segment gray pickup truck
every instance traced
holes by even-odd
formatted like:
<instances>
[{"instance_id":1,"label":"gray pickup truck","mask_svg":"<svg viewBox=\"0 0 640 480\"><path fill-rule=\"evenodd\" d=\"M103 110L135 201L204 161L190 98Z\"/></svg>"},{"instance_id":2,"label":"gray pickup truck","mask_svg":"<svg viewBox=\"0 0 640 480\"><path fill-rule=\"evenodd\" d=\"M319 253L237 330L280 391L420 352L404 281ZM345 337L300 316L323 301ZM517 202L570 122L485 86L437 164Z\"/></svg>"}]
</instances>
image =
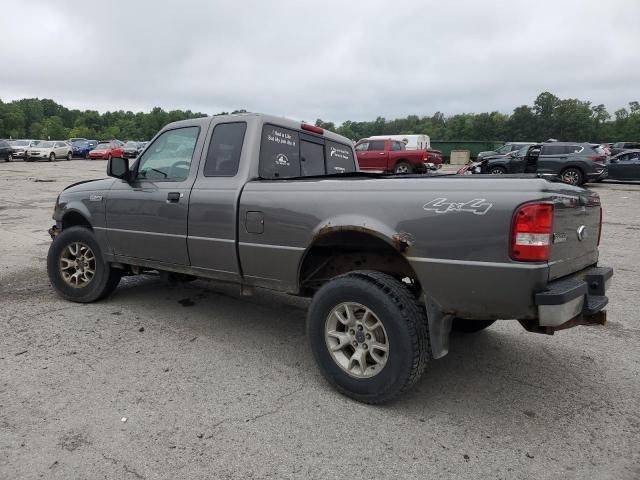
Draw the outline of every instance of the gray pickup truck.
<instances>
[{"instance_id":1,"label":"gray pickup truck","mask_svg":"<svg viewBox=\"0 0 640 480\"><path fill-rule=\"evenodd\" d=\"M475 176L382 176L359 172L350 140L312 125L264 115L242 114L176 122L164 127L130 167L127 159L111 158L106 169L110 178L71 184L57 198L47 264L50 281L61 297L78 302L94 302L112 293L122 277L152 271L179 277L216 279L237 284L243 293L259 287L312 298L307 317L307 331L312 352L325 378L340 391L362 402L385 403L417 382L429 360L447 355L451 329L474 333L501 319L515 319L528 331L548 334L577 325L605 323L606 290L614 271L597 265L601 218L600 197L588 190L536 177L510 178Z\"/></svg>"}]
</instances>

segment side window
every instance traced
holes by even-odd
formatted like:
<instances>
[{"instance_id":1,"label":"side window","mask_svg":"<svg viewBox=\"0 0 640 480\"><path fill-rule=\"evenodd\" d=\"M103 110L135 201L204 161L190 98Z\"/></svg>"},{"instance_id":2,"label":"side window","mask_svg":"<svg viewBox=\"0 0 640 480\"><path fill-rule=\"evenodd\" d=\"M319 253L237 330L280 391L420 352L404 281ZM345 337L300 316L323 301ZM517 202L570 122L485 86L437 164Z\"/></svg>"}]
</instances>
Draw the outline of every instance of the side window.
<instances>
[{"instance_id":1,"label":"side window","mask_svg":"<svg viewBox=\"0 0 640 480\"><path fill-rule=\"evenodd\" d=\"M564 153L564 146L554 145L543 145L540 152L540 155L559 155Z\"/></svg>"},{"instance_id":2,"label":"side window","mask_svg":"<svg viewBox=\"0 0 640 480\"><path fill-rule=\"evenodd\" d=\"M358 151L364 151L368 150L369 144L369 142L363 142L355 147L355 150Z\"/></svg>"},{"instance_id":3,"label":"side window","mask_svg":"<svg viewBox=\"0 0 640 480\"><path fill-rule=\"evenodd\" d=\"M140 158L138 166L138 178L156 181L184 181L188 176L195 146L199 133L199 127L186 127L167 131L161 134L149 147Z\"/></svg>"},{"instance_id":4,"label":"side window","mask_svg":"<svg viewBox=\"0 0 640 480\"><path fill-rule=\"evenodd\" d=\"M246 128L246 122L239 122L235 123L230 123L218 124L214 129L208 149L204 171L204 177L223 176L235 176L238 170Z\"/></svg>"},{"instance_id":5,"label":"side window","mask_svg":"<svg viewBox=\"0 0 640 480\"><path fill-rule=\"evenodd\" d=\"M325 175L325 168L324 147L322 144L301 140L300 147L300 155L301 175L305 176L320 175Z\"/></svg>"},{"instance_id":6,"label":"side window","mask_svg":"<svg viewBox=\"0 0 640 480\"><path fill-rule=\"evenodd\" d=\"M301 173L299 150L299 133L293 130L288 129L272 125L265 125L263 128L259 164L259 173L261 178L268 179L298 177Z\"/></svg>"},{"instance_id":7,"label":"side window","mask_svg":"<svg viewBox=\"0 0 640 480\"><path fill-rule=\"evenodd\" d=\"M584 149L582 146L578 145L572 145L568 146L565 146L565 151L564 153L568 154L579 153L583 151Z\"/></svg>"},{"instance_id":8,"label":"side window","mask_svg":"<svg viewBox=\"0 0 640 480\"><path fill-rule=\"evenodd\" d=\"M394 141L391 144L391 150L394 151L398 151L403 150L402 145L400 142Z\"/></svg>"},{"instance_id":9,"label":"side window","mask_svg":"<svg viewBox=\"0 0 640 480\"><path fill-rule=\"evenodd\" d=\"M354 161L352 149L342 144L327 141L325 146L326 162L326 173L328 174L347 173L356 171L355 161Z\"/></svg>"},{"instance_id":10,"label":"side window","mask_svg":"<svg viewBox=\"0 0 640 480\"><path fill-rule=\"evenodd\" d=\"M369 143L369 147L368 150L371 151L384 151L384 141L373 141Z\"/></svg>"}]
</instances>

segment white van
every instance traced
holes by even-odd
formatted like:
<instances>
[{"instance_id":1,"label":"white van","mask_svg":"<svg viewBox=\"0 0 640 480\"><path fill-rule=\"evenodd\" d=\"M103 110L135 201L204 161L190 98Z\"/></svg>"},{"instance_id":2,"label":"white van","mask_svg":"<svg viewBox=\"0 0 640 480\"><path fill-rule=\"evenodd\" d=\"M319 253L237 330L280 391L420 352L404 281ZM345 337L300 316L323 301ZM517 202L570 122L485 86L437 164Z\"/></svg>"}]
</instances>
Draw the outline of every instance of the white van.
<instances>
[{"instance_id":1,"label":"white van","mask_svg":"<svg viewBox=\"0 0 640 480\"><path fill-rule=\"evenodd\" d=\"M406 144L406 150L421 150L430 148L430 137L427 135L422 135L408 134L406 135L386 135L370 136L366 138L371 139L382 140L387 139L401 141Z\"/></svg>"}]
</instances>

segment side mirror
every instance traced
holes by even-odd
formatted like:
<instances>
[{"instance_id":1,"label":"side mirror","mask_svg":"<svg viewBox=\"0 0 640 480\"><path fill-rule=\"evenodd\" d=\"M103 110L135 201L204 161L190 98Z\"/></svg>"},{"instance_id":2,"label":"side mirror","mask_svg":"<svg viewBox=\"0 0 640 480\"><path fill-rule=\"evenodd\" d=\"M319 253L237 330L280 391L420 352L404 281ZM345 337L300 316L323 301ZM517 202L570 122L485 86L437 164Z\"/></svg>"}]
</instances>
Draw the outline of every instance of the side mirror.
<instances>
[{"instance_id":1,"label":"side mirror","mask_svg":"<svg viewBox=\"0 0 640 480\"><path fill-rule=\"evenodd\" d=\"M129 169L129 160L121 157L113 157L108 161L107 168L107 175L127 181L129 181L131 173Z\"/></svg>"}]
</instances>

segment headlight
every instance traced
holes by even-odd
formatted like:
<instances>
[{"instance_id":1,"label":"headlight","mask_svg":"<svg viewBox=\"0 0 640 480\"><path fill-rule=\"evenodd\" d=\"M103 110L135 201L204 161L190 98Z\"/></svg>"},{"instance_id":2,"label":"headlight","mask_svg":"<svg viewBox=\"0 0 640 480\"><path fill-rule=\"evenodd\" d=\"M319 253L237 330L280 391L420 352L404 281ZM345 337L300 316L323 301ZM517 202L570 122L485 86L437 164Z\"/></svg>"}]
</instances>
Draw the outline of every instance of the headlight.
<instances>
[{"instance_id":1,"label":"headlight","mask_svg":"<svg viewBox=\"0 0 640 480\"><path fill-rule=\"evenodd\" d=\"M479 167L475 167L473 170L474 173L481 173L481 168Z\"/></svg>"}]
</instances>

